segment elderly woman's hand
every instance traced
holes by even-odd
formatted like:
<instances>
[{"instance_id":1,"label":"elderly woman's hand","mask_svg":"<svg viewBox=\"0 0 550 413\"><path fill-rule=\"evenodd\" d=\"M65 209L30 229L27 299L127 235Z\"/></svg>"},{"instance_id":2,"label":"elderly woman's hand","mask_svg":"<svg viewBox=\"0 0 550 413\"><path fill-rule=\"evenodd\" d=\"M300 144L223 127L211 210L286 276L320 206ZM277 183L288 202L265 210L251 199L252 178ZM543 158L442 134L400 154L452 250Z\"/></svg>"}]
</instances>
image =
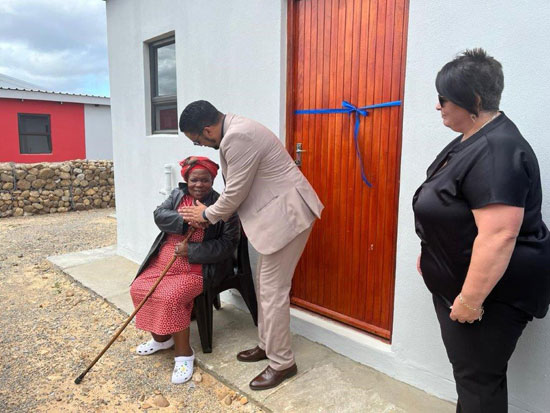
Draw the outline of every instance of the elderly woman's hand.
<instances>
[{"instance_id":1,"label":"elderly woman's hand","mask_svg":"<svg viewBox=\"0 0 550 413\"><path fill-rule=\"evenodd\" d=\"M183 257L187 257L188 253L188 243L187 241L183 241L180 243L176 244L175 250L174 253L177 256Z\"/></svg>"},{"instance_id":2,"label":"elderly woman's hand","mask_svg":"<svg viewBox=\"0 0 550 413\"><path fill-rule=\"evenodd\" d=\"M464 301L459 294L455 299L451 309L450 317L453 321L457 321L461 323L467 322L471 324L475 321L480 321L484 311L482 306L474 307Z\"/></svg>"},{"instance_id":3,"label":"elderly woman's hand","mask_svg":"<svg viewBox=\"0 0 550 413\"><path fill-rule=\"evenodd\" d=\"M192 222L188 222L189 225L194 228L199 229L207 229L205 228L209 226L208 222L196 222L190 221Z\"/></svg>"}]
</instances>

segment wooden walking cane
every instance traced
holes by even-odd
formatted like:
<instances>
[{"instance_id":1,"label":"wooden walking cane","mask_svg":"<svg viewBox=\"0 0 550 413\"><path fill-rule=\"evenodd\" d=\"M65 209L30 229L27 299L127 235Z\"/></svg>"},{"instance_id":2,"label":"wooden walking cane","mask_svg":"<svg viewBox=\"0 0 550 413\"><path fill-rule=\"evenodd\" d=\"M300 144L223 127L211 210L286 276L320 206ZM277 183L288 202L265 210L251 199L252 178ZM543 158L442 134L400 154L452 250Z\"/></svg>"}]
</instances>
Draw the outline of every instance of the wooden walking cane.
<instances>
[{"instance_id":1,"label":"wooden walking cane","mask_svg":"<svg viewBox=\"0 0 550 413\"><path fill-rule=\"evenodd\" d=\"M80 383L84 377L103 355L123 331L142 307L150 296L151 296L163 278L167 273L177 258L178 256L174 254L172 258L165 268L163 272L152 287L147 294L121 327L115 334L110 341L104 348L90 364L82 374L75 379L75 384L80 384ZM191 236L194 232L196 228L190 228L185 237L183 241L188 241Z\"/></svg>"}]
</instances>

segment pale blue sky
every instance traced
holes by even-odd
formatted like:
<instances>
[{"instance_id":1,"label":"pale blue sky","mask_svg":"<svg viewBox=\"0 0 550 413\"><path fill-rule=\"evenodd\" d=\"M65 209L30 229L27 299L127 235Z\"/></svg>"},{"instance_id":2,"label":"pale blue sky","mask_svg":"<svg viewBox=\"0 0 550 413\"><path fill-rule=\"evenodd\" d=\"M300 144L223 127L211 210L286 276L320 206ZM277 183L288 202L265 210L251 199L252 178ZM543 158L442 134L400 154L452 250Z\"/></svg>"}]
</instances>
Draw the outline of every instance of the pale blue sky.
<instances>
[{"instance_id":1,"label":"pale blue sky","mask_svg":"<svg viewBox=\"0 0 550 413\"><path fill-rule=\"evenodd\" d=\"M109 86L106 27L105 2L100 0L0 0L0 73L32 83L54 91L109 96Z\"/></svg>"}]
</instances>

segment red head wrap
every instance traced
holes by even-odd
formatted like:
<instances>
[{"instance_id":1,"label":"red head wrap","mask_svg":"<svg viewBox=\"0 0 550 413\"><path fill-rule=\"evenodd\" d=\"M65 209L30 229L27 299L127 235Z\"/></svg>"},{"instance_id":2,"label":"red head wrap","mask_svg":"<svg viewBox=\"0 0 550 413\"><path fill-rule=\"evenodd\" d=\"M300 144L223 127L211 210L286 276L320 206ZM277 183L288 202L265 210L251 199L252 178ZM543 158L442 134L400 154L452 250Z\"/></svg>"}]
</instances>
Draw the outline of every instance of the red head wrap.
<instances>
[{"instance_id":1,"label":"red head wrap","mask_svg":"<svg viewBox=\"0 0 550 413\"><path fill-rule=\"evenodd\" d=\"M190 172L195 169L204 169L208 171L212 177L213 180L216 177L219 167L216 163L212 161L207 157L192 156L183 160L179 163L182 168L181 171L181 175L186 183Z\"/></svg>"}]
</instances>

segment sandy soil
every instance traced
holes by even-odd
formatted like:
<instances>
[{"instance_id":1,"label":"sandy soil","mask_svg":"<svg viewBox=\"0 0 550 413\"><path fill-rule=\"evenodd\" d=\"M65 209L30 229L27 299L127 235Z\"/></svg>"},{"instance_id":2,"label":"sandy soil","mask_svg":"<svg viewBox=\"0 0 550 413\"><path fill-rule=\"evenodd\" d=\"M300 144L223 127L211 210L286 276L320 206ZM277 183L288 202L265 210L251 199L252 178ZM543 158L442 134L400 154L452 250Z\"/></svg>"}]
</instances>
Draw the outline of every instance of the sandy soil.
<instances>
[{"instance_id":1,"label":"sandy soil","mask_svg":"<svg viewBox=\"0 0 550 413\"><path fill-rule=\"evenodd\" d=\"M145 333L137 330L131 324L78 386L73 381L86 367L108 342L112 335L125 320L126 316L96 295L78 284L46 261L47 256L111 245L116 242L116 220L110 216L115 210L107 209L57 214L0 219L0 307L0 412L123 412L128 411L205 412L262 412L259 408L205 372L195 369L194 380L183 385L171 385L170 378L174 360L170 350L146 357L137 356L134 352L135 345L149 338ZM170 404L166 407L159 407L163 399Z\"/></svg>"}]
</instances>

